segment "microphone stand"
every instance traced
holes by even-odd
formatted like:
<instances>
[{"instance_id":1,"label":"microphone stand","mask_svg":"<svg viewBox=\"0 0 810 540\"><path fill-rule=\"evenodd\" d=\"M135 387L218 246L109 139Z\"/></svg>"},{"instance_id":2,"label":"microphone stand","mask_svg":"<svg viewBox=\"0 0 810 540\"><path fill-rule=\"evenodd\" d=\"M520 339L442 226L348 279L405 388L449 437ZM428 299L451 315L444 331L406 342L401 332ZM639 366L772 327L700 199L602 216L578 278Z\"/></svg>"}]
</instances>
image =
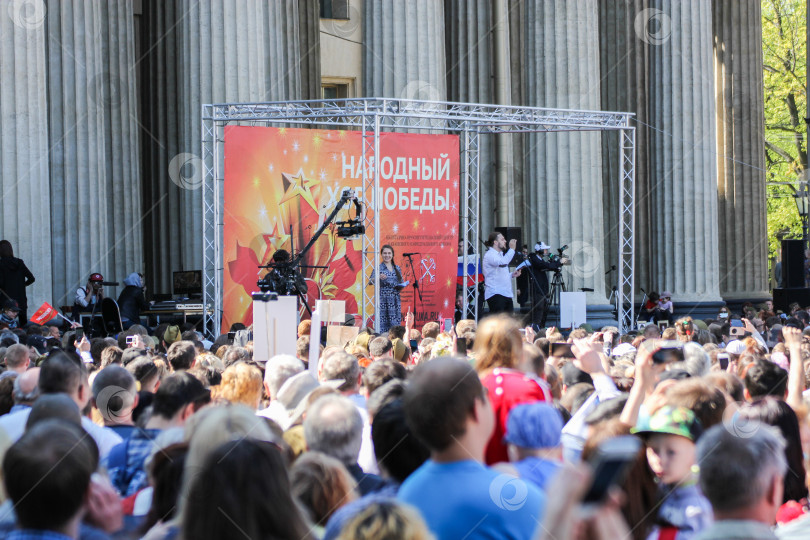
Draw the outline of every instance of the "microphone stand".
<instances>
[{"instance_id":1,"label":"microphone stand","mask_svg":"<svg viewBox=\"0 0 810 540\"><path fill-rule=\"evenodd\" d=\"M648 297L646 292L642 288L641 290L644 294L642 301L640 305L638 313L636 319L636 328L638 327L638 323L640 320L641 315L644 308L644 306Z\"/></svg>"},{"instance_id":2,"label":"microphone stand","mask_svg":"<svg viewBox=\"0 0 810 540\"><path fill-rule=\"evenodd\" d=\"M413 278L412 288L414 288L415 292L413 296L413 301L414 323L416 323L418 319L417 316L416 299L418 294L420 304L423 304L423 300L421 290L418 285L418 281L413 265L412 257L411 253L406 255Z\"/></svg>"}]
</instances>

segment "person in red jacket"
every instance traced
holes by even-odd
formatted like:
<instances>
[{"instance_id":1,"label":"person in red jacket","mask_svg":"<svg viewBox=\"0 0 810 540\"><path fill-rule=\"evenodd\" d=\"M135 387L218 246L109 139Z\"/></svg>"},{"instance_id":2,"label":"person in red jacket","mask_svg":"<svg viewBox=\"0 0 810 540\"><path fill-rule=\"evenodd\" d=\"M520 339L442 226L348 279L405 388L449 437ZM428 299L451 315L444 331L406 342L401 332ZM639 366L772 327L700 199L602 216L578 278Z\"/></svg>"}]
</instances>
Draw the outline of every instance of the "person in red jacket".
<instances>
[{"instance_id":1,"label":"person in red jacket","mask_svg":"<svg viewBox=\"0 0 810 540\"><path fill-rule=\"evenodd\" d=\"M500 462L508 462L507 447L503 440L506 425L509 413L516 405L541 401L552 401L544 383L534 375L522 372L517 368L523 353L519 322L507 315L488 316L480 325L476 333L474 350L475 368L487 391L495 416L496 423L494 431L486 449L485 460L488 465Z\"/></svg>"}]
</instances>

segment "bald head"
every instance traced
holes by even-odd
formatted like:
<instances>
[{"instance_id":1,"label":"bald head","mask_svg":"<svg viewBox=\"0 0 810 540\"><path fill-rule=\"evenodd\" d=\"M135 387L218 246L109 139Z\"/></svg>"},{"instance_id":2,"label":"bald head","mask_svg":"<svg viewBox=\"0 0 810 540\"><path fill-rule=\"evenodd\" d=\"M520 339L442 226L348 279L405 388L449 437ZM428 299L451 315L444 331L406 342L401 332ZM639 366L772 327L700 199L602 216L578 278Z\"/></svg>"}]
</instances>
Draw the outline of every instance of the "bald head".
<instances>
[{"instance_id":1,"label":"bald head","mask_svg":"<svg viewBox=\"0 0 810 540\"><path fill-rule=\"evenodd\" d=\"M40 368L36 367L28 370L21 374L15 379L13 392L15 404L31 405L36 400L39 395L38 383L40 371Z\"/></svg>"}]
</instances>

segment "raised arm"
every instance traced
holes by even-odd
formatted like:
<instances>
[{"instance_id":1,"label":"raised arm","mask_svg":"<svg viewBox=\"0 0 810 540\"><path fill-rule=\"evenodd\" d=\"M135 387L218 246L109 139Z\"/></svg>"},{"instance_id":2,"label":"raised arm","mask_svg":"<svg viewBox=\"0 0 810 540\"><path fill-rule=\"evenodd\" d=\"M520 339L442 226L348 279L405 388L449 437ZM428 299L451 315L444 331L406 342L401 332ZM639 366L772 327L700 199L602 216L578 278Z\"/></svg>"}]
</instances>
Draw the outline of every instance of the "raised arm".
<instances>
[{"instance_id":1,"label":"raised arm","mask_svg":"<svg viewBox=\"0 0 810 540\"><path fill-rule=\"evenodd\" d=\"M790 360L788 382L788 392L786 403L795 409L802 405L802 395L805 388L805 378L803 358L801 348L803 337L802 331L798 329L785 326L782 330L785 342L790 353Z\"/></svg>"}]
</instances>

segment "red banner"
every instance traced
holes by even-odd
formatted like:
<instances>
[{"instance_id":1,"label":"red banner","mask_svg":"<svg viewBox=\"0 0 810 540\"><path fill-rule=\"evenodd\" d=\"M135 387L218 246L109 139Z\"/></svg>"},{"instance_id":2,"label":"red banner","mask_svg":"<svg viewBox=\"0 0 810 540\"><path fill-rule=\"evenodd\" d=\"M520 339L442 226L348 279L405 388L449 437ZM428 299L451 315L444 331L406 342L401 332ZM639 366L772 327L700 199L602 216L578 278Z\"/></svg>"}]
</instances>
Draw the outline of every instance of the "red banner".
<instances>
[{"instance_id":1,"label":"red banner","mask_svg":"<svg viewBox=\"0 0 810 540\"><path fill-rule=\"evenodd\" d=\"M31 316L29 320L34 323L39 325L43 325L48 322L57 317L57 312L51 305L47 303L43 303L41 307Z\"/></svg>"},{"instance_id":2,"label":"red banner","mask_svg":"<svg viewBox=\"0 0 810 540\"><path fill-rule=\"evenodd\" d=\"M251 292L258 290L256 282L267 272L257 267L268 263L277 249L297 252L305 246L338 203L344 188L362 189L361 132L233 126L227 126L225 130L224 243L223 329L235 322L252 323ZM381 133L379 138L380 174L379 210L380 222L380 245L391 244L404 279L419 283L423 300L415 299L412 286L401 291L402 310L417 313L417 328L428 321L453 316L455 300L458 230L459 143L456 135ZM362 287L368 284L371 267L362 275L361 241L339 238L332 223L306 254L301 264L326 268L301 269L308 286L307 301L311 308L317 299L346 300L346 313L360 313ZM401 254L414 251L413 269ZM348 206L338 214L336 221L346 220Z\"/></svg>"}]
</instances>

